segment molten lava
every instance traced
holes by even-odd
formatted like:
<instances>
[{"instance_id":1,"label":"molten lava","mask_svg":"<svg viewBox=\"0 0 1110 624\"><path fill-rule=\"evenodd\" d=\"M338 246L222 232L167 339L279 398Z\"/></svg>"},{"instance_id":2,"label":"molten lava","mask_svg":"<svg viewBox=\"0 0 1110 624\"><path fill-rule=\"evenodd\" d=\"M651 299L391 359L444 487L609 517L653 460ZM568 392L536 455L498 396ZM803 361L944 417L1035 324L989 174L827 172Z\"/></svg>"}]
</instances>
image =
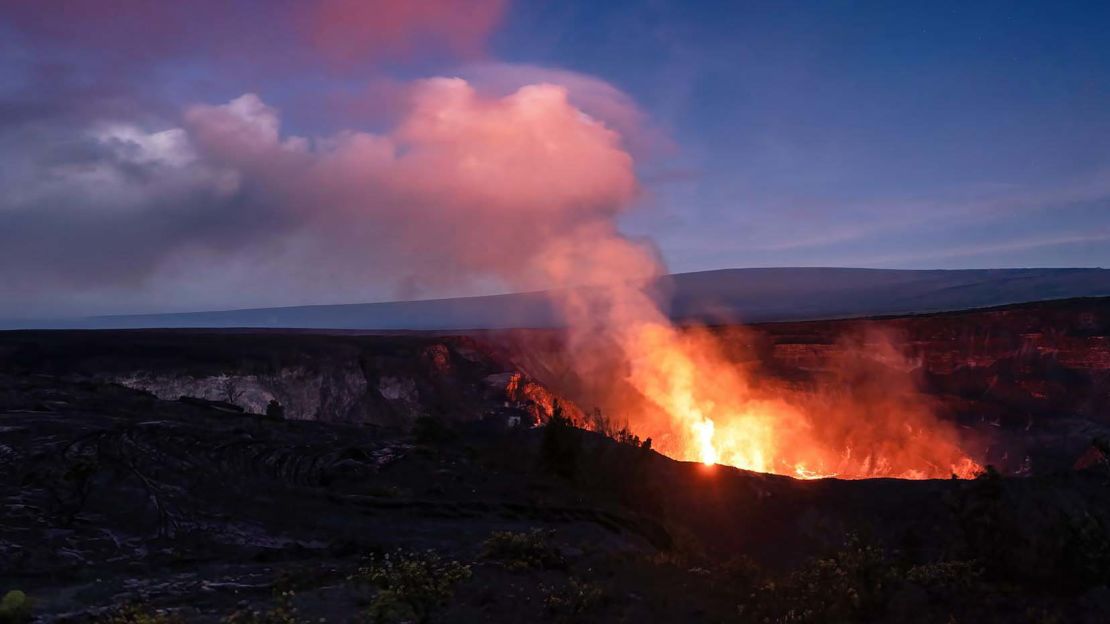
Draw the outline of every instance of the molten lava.
<instances>
[{"instance_id":1,"label":"molten lava","mask_svg":"<svg viewBox=\"0 0 1110 624\"><path fill-rule=\"evenodd\" d=\"M682 330L664 322L640 325L637 339L624 344L632 362L627 380L646 400L641 409L652 416L630 418L630 426L656 441L656 447L671 457L710 464L720 463L754 471L776 473L807 479L836 476L843 478L893 477L912 479L973 477L981 467L961 450L955 427L935 417L915 388L905 360L884 336L869 336L866 345L846 344L842 361L833 362L833 377L821 380L816 392L801 392L770 382L760 382L723 356L717 339L706 330Z\"/></svg>"}]
</instances>

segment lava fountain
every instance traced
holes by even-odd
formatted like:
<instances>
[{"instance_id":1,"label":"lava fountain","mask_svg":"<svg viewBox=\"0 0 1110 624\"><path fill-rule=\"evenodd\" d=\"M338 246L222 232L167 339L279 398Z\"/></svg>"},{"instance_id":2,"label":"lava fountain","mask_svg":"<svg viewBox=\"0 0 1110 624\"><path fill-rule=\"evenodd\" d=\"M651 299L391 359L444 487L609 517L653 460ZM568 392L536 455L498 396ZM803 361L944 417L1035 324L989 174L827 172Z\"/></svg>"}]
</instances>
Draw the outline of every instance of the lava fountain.
<instances>
[{"instance_id":1,"label":"lava fountain","mask_svg":"<svg viewBox=\"0 0 1110 624\"><path fill-rule=\"evenodd\" d=\"M664 453L680 459L725 464L755 471L784 474L800 478L838 477L965 478L976 475L981 467L961 450L956 428L936 417L915 387L906 370L890 366L900 355L886 336L872 336L865 346L845 342L840 360L833 363L833 378L820 379L816 389L803 391L759 377L723 357L718 338L707 330L677 328L664 325L644 327L633 348L640 350L628 381L647 399L641 409L662 411L662 421L677 425L672 432L657 430Z\"/></svg>"}]
</instances>

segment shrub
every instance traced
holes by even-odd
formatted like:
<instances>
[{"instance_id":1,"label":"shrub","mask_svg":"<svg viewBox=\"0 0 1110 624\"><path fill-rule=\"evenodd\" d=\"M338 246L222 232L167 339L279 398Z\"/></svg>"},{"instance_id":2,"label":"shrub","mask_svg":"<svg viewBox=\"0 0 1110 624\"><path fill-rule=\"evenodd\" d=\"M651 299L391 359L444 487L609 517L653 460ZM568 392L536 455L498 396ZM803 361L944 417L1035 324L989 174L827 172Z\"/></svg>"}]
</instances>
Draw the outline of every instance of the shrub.
<instances>
[{"instance_id":1,"label":"shrub","mask_svg":"<svg viewBox=\"0 0 1110 624\"><path fill-rule=\"evenodd\" d=\"M977 560L984 563L986 576L995 579L1015 578L1026 567L1024 559L1029 550L1019 519L1012 514L1006 496L1002 477L993 466L988 465L982 474L972 481L948 503L962 533L963 547L956 558L966 560Z\"/></svg>"},{"instance_id":2,"label":"shrub","mask_svg":"<svg viewBox=\"0 0 1110 624\"><path fill-rule=\"evenodd\" d=\"M31 602L24 592L19 590L11 590L6 593L0 601L0 624L21 624L31 620Z\"/></svg>"},{"instance_id":3,"label":"shrub","mask_svg":"<svg viewBox=\"0 0 1110 624\"><path fill-rule=\"evenodd\" d=\"M526 533L505 531L493 533L482 545L482 558L499 561L509 569L516 570L530 568L553 569L565 567L566 562L558 548L549 543L550 538L554 535L554 531L546 531L539 529L533 529Z\"/></svg>"},{"instance_id":4,"label":"shrub","mask_svg":"<svg viewBox=\"0 0 1110 624\"><path fill-rule=\"evenodd\" d=\"M179 616L153 610L141 605L130 604L119 607L96 621L102 624L183 624L184 620Z\"/></svg>"},{"instance_id":5,"label":"shrub","mask_svg":"<svg viewBox=\"0 0 1110 624\"><path fill-rule=\"evenodd\" d=\"M615 432L611 437L616 441L621 444L647 450L651 450L652 441L650 437L643 440L626 428L623 428Z\"/></svg>"},{"instance_id":6,"label":"shrub","mask_svg":"<svg viewBox=\"0 0 1110 624\"><path fill-rule=\"evenodd\" d=\"M566 616L577 616L591 612L604 605L607 599L607 595L603 587L596 583L585 581L572 577L568 580L567 584L556 589L544 588L547 593L545 600L545 605L551 612Z\"/></svg>"},{"instance_id":7,"label":"shrub","mask_svg":"<svg viewBox=\"0 0 1110 624\"><path fill-rule=\"evenodd\" d=\"M975 589L979 586L983 572L982 566L975 562L963 561L940 561L911 567L905 574L905 579L933 593L967 592Z\"/></svg>"},{"instance_id":8,"label":"shrub","mask_svg":"<svg viewBox=\"0 0 1110 624\"><path fill-rule=\"evenodd\" d=\"M399 550L394 553L371 559L369 565L360 568L351 578L377 588L377 592L371 600L367 614L373 622L428 621L430 615L447 604L453 596L455 586L471 576L470 568L456 561L443 559L433 551L417 552L406 552Z\"/></svg>"},{"instance_id":9,"label":"shrub","mask_svg":"<svg viewBox=\"0 0 1110 624\"><path fill-rule=\"evenodd\" d=\"M753 615L756 621L812 623L868 621L882 612L891 589L898 580L897 572L888 562L885 551L878 547L866 544L854 536L849 536L842 550L824 558L813 559L777 582L768 581L755 590L750 604L741 606L741 613Z\"/></svg>"},{"instance_id":10,"label":"shrub","mask_svg":"<svg viewBox=\"0 0 1110 624\"><path fill-rule=\"evenodd\" d=\"M748 588L757 584L764 575L761 566L750 557L745 555L738 555L731 558L718 565L715 576L735 587Z\"/></svg>"},{"instance_id":11,"label":"shrub","mask_svg":"<svg viewBox=\"0 0 1110 624\"><path fill-rule=\"evenodd\" d=\"M285 419L285 408L280 402L275 399L271 399L268 403L265 410L265 416L276 419Z\"/></svg>"},{"instance_id":12,"label":"shrub","mask_svg":"<svg viewBox=\"0 0 1110 624\"><path fill-rule=\"evenodd\" d=\"M1054 532L1054 537L1063 544L1060 548L1061 566L1067 582L1080 586L1093 586L1110 582L1110 532L1102 521L1087 509L1083 509L1068 515L1060 522L1061 526Z\"/></svg>"},{"instance_id":13,"label":"shrub","mask_svg":"<svg viewBox=\"0 0 1110 624\"><path fill-rule=\"evenodd\" d=\"M300 621L297 616L297 611L293 604L294 592L290 590L275 593L275 605L268 610L263 611L251 609L236 611L223 620L228 624L296 624Z\"/></svg>"},{"instance_id":14,"label":"shrub","mask_svg":"<svg viewBox=\"0 0 1110 624\"><path fill-rule=\"evenodd\" d=\"M566 478L573 478L577 472L579 460L582 453L582 442L580 434L566 415L561 405L556 401L553 406L553 412L551 417L544 428L543 438L541 444L541 461L546 468L557 475Z\"/></svg>"}]
</instances>

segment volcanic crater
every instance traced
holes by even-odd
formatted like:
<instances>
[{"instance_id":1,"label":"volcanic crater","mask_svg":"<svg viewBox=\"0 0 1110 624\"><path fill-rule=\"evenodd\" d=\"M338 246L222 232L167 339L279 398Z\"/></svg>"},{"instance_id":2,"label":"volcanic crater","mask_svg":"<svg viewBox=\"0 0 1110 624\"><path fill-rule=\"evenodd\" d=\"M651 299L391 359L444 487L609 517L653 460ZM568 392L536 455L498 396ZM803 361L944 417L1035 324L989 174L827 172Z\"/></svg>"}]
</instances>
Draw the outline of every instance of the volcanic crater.
<instances>
[{"instance_id":1,"label":"volcanic crater","mask_svg":"<svg viewBox=\"0 0 1110 624\"><path fill-rule=\"evenodd\" d=\"M1110 602L1110 513L1106 445L1110 431L1110 300L1097 297L918 316L693 328L713 337L732 364L757 372L758 385L838 405L909 391L976 466L975 474L925 474L926 479L799 479L695 461L643 430L598 392L599 380L572 374L557 330L389 333L241 330L23 331L0 334L0 499L0 586L21 588L44 619L96 620L126 604L203 621L272 612L276 593L304 618L344 620L370 600L356 580L366 561L387 552L436 552L470 566L453 600L435 607L436 620L653 619L660 621L782 621L796 604L862 621L935 621L943 616L992 622L1039 612L1085 622ZM523 572L489 552L507 534L550 552ZM875 335L892 349L867 357L866 370L845 367ZM831 578L846 579L852 592L871 592L840 606ZM882 368L881 385L862 389L856 373L871 378ZM817 576L823 589L804 593L806 574ZM827 578L821 560L844 569ZM853 438L838 419L836 435Z\"/></svg>"}]
</instances>

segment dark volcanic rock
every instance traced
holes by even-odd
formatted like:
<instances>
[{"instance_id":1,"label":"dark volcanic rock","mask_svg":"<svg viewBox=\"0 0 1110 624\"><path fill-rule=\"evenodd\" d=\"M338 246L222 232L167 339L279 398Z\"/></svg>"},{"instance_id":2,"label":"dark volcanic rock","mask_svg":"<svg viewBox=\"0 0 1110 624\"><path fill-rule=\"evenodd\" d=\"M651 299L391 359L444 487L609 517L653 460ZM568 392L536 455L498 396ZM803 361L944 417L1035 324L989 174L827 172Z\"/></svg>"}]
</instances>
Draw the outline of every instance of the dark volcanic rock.
<instances>
[{"instance_id":1,"label":"dark volcanic rock","mask_svg":"<svg viewBox=\"0 0 1110 624\"><path fill-rule=\"evenodd\" d=\"M421 416L461 420L479 419L504 411L506 401L522 415L538 412L528 397L509 388L509 380L521 373L492 358L475 340L466 337L325 335L271 332L244 333L229 331L191 332L137 331L129 332L10 332L0 335L0 365L5 370L57 375L67 379L114 383L168 400L185 398L236 406L249 413L264 414L275 400L286 419L329 422L408 425ZM503 374L507 383L497 386L482 381Z\"/></svg>"},{"instance_id":2,"label":"dark volcanic rock","mask_svg":"<svg viewBox=\"0 0 1110 624\"><path fill-rule=\"evenodd\" d=\"M362 610L366 593L347 580L369 556L400 547L413 551L432 548L451 558L473 562L474 575L441 619L448 621L517 621L553 618L550 603L567 586L580 593L604 586L606 596L591 620L715 621L732 616L748 594L736 594L733 561L743 555L773 575L804 563L806 557L826 553L850 533L864 533L908 563L990 556L1006 583L1035 588L996 612L958 611L978 621L1008 621L1028 603L1069 609L1101 599L1096 589L1104 580L1110 510L1104 472L1072 473L1043 478L974 481L806 481L684 463L571 428L570 434L581 446L569 477L556 476L543 467L543 429L489 429L466 423L433 444L399 431L375 426L280 420L173 401L111 384L5 374L0 386L0 588L19 588L36 599L36 612L44 619L83 619L130 602L172 610L191 620L212 621L244 604L264 609L276 589L297 588L297 607L306 618L346 621ZM483 542L495 531L525 531L545 527L566 568L522 573L483 558ZM894 614L916 599L907 590L884 600Z\"/></svg>"},{"instance_id":3,"label":"dark volcanic rock","mask_svg":"<svg viewBox=\"0 0 1110 624\"><path fill-rule=\"evenodd\" d=\"M1000 453L1035 457L1033 476L1019 479L990 474L976 481L804 481L673 461L649 451L573 429L560 442L543 429L505 426L545 420L557 396L544 377L560 372L536 352L513 351L521 335L318 335L270 332L13 332L0 335L0 593L17 587L31 595L42 620L83 619L130 602L173 610L192 621L216 621L238 607L268 606L276 589L297 587L296 605L306 620L347 621L364 609L368 595L348 579L369 557L395 548L430 549L472 565L473 576L438 617L442 621L722 621L746 614L784 613L780 607L826 608L826 597L802 591L813 584L838 592L876 590L870 608L835 621L1020 621L1034 617L1096 622L1110 579L1110 473L1095 439L1106 432L1110 302L1099 299L900 319L767 325L728 338L747 341L769 372L787 383L806 383L836 355L842 335L872 325L897 334L923 368L925 389L947 407L944 416L993 434L1000 465L1015 470ZM495 531L526 531L547 529L565 567L522 571L484 556L484 541ZM859 571L861 547L842 548L848 534L862 535L889 554L881 565L900 572L884 589L836 585ZM549 450L561 444L568 449L573 464L553 471ZM531 332L531 345L558 344L551 333Z\"/></svg>"}]
</instances>

